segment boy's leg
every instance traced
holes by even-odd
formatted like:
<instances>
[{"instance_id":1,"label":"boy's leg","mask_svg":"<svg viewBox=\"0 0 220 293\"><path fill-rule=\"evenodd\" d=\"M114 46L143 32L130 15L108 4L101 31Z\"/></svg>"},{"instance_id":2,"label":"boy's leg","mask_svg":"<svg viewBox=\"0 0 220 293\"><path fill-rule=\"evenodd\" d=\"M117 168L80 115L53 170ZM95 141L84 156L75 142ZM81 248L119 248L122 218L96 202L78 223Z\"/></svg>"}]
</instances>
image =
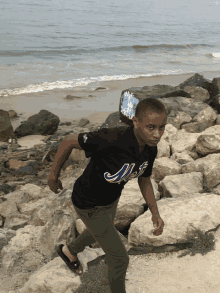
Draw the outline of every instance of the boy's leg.
<instances>
[{"instance_id":1,"label":"boy's leg","mask_svg":"<svg viewBox=\"0 0 220 293\"><path fill-rule=\"evenodd\" d=\"M77 253L81 252L86 248L84 247L89 246L92 244L96 242L96 240L91 234L87 228L73 241L69 240L67 241L67 245L66 245L70 253L73 255L76 253ZM117 206L119 201L119 197L117 200L110 205L109 213L111 216L112 221L114 222L115 214L116 214ZM88 210L81 210L80 208L80 215L79 213L79 209L74 206L76 211L77 212L79 216L83 214L84 216L87 215L87 214L89 210L90 215L94 213L96 210L96 208ZM73 248L73 247L77 248L77 252Z\"/></svg>"},{"instance_id":2,"label":"boy's leg","mask_svg":"<svg viewBox=\"0 0 220 293\"><path fill-rule=\"evenodd\" d=\"M83 222L94 239L97 241L104 251L106 255L108 267L108 276L111 292L114 293L120 292L121 293L125 293L125 278L127 269L129 262L129 258L125 247L121 239L117 230L114 225L114 221L113 221L116 211L118 200L111 205L104 207L98 207L87 212L79 213ZM81 243L77 241L78 237L73 243L73 248L71 249L77 253L81 251L85 248L85 242Z\"/></svg>"}]
</instances>

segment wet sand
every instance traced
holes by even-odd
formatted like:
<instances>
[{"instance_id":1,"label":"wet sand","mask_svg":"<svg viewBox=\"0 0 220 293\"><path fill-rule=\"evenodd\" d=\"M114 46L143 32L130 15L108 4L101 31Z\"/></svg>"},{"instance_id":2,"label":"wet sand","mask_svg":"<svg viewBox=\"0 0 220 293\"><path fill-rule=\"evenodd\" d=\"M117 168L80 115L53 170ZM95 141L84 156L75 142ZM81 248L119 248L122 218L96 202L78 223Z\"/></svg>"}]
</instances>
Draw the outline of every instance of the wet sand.
<instances>
[{"instance_id":1,"label":"wet sand","mask_svg":"<svg viewBox=\"0 0 220 293\"><path fill-rule=\"evenodd\" d=\"M44 109L53 113L59 117L61 122L76 120L80 120L82 118L88 118L92 122L103 123L110 113L119 111L119 104L121 93L124 90L131 87L137 87L150 86L158 84L163 84L175 86L179 85L181 83L195 74L196 73L187 73L189 74L173 75L165 75L145 77L141 77L124 80L109 81L105 81L95 84L90 84L90 88L86 90L74 89L60 89L35 93L29 93L4 97L0 97L1 109L6 110L13 110L17 112L18 118L10 119L14 130L20 125L21 121L26 120L32 115L39 113L40 110ZM220 76L220 72L200 72L204 77L211 80L215 77ZM76 99L70 100L65 99L67 95L72 95L77 97ZM100 90L92 90L92 88L102 87L107 88Z\"/></svg>"}]
</instances>

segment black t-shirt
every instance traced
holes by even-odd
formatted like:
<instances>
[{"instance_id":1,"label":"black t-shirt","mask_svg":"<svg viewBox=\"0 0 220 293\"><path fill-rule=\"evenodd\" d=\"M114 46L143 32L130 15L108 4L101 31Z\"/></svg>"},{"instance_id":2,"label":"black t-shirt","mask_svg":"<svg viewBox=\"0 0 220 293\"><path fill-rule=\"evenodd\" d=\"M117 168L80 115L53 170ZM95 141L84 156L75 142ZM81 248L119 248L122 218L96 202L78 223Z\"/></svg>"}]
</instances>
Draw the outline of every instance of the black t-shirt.
<instances>
[{"instance_id":1,"label":"black t-shirt","mask_svg":"<svg viewBox=\"0 0 220 293\"><path fill-rule=\"evenodd\" d=\"M128 180L139 177L151 177L153 164L157 154L157 146L151 147L146 144L143 151L139 156L139 146L133 130L134 126L133 125L129 127L107 128L103 128L97 131L85 133L79 133L78 138L79 144L85 152L87 158L91 157L90 161L83 173L76 181L73 188L72 197L72 201L75 206L81 209L89 209L95 206L104 206L112 203L119 198L124 187Z\"/></svg>"}]
</instances>

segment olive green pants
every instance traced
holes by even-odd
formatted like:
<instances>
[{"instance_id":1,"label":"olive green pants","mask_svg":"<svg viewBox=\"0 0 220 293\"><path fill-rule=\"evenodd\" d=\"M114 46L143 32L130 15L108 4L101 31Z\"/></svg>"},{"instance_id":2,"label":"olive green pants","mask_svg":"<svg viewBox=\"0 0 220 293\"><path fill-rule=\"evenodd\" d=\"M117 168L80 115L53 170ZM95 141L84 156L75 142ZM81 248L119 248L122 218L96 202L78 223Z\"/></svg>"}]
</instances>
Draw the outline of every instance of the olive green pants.
<instances>
[{"instance_id":1,"label":"olive green pants","mask_svg":"<svg viewBox=\"0 0 220 293\"><path fill-rule=\"evenodd\" d=\"M97 206L91 209L79 209L74 205L75 210L84 223L87 229L72 242L67 242L67 246L69 250L72 254L82 252L85 248L87 246L91 245L97 241L102 248L106 255L107 262L108 268L108 277L111 293L126 293L125 286L125 282L126 272L128 267L129 261L129 257L125 247L116 228L115 229L114 220L119 199L119 198L111 204L106 206Z\"/></svg>"}]
</instances>

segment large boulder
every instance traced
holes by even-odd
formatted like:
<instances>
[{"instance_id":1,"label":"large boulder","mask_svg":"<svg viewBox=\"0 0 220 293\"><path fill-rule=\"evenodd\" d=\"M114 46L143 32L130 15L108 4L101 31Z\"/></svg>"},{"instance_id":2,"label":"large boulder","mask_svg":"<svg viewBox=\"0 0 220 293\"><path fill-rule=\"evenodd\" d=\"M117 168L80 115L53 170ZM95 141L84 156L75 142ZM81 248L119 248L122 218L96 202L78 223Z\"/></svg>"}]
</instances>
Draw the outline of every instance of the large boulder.
<instances>
[{"instance_id":1,"label":"large boulder","mask_svg":"<svg viewBox=\"0 0 220 293\"><path fill-rule=\"evenodd\" d=\"M49 292L54 293L62 292L65 293L80 292L86 290L90 290L87 292L94 292L93 289L95 290L98 288L96 287L92 289L87 287L83 290L82 288L83 284L79 275L73 273L66 265L60 257L56 257L45 265L41 267L38 271L31 275L29 279L25 284L23 288L18 293L38 293L40 292L45 293ZM92 249L87 246L84 251L78 254L78 257L82 264L84 273L88 271L88 267L94 260L100 258L102 262L102 260L104 253L101 248ZM107 280L107 269L103 272ZM103 278L99 282L103 282ZM88 286L88 283L85 285ZM108 284L105 285L108 287Z\"/></svg>"},{"instance_id":2,"label":"large boulder","mask_svg":"<svg viewBox=\"0 0 220 293\"><path fill-rule=\"evenodd\" d=\"M51 135L55 133L57 131L60 120L58 116L46 110L41 110L39 113L31 116L25 121L17 128L16 127L15 133L17 137L21 137L29 135Z\"/></svg>"},{"instance_id":3,"label":"large boulder","mask_svg":"<svg viewBox=\"0 0 220 293\"><path fill-rule=\"evenodd\" d=\"M165 197L168 198L172 197L173 198L181 197L184 198L190 196L194 193L202 193L203 191L203 176L202 172L193 172L189 173L173 175L169 175L167 176L162 180L160 181L159 186L160 190L162 190L161 197L161 198Z\"/></svg>"},{"instance_id":4,"label":"large boulder","mask_svg":"<svg viewBox=\"0 0 220 293\"><path fill-rule=\"evenodd\" d=\"M151 212L147 211L131 223L128 235L128 242L135 246L141 245L142 246L162 246L168 244L174 244L187 242L187 237L196 230L200 230L206 232L217 227L220 222L220 215L219 211L220 205L220 197L215 194L192 194L191 197L166 198L157 202L160 214L165 223L162 235L154 236L152 232Z\"/></svg>"},{"instance_id":5,"label":"large boulder","mask_svg":"<svg viewBox=\"0 0 220 293\"><path fill-rule=\"evenodd\" d=\"M9 241L8 245L4 246L1 252L2 262L2 268L3 272L8 273L14 273L18 271L27 271L27 269L36 269L40 265L41 257L42 257L37 250L37 244L38 244L37 240L39 232L44 228L41 226L35 226L27 225L23 228L21 228L16 231L16 235Z\"/></svg>"}]
</instances>

